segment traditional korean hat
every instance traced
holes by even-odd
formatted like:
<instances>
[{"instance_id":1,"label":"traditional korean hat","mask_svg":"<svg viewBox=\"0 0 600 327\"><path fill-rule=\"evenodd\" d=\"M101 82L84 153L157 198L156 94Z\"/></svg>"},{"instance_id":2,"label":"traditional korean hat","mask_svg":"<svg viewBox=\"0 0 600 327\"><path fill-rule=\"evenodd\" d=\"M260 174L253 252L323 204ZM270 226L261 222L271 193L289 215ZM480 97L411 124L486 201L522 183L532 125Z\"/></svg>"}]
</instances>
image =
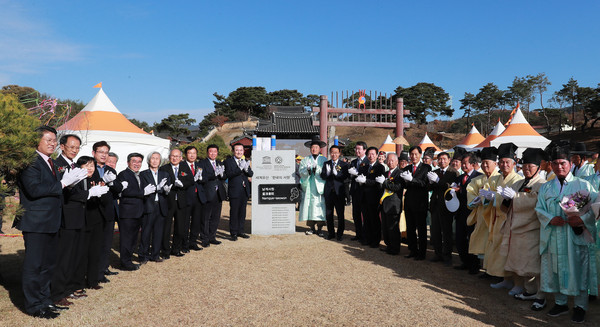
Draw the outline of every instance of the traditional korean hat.
<instances>
[{"instance_id":1,"label":"traditional korean hat","mask_svg":"<svg viewBox=\"0 0 600 327\"><path fill-rule=\"evenodd\" d=\"M460 147L454 147L454 153L452 159L453 160L462 160L462 158L466 152L466 151L464 148Z\"/></svg>"},{"instance_id":2,"label":"traditional korean hat","mask_svg":"<svg viewBox=\"0 0 600 327\"><path fill-rule=\"evenodd\" d=\"M521 160L522 160L522 164L534 164L538 166L540 165L542 160L546 157L546 154L544 150L537 148L528 148L523 152Z\"/></svg>"},{"instance_id":3,"label":"traditional korean hat","mask_svg":"<svg viewBox=\"0 0 600 327\"><path fill-rule=\"evenodd\" d=\"M409 158L409 156L407 152L406 151L402 151L399 156L398 160L400 161L401 160L410 161Z\"/></svg>"},{"instance_id":4,"label":"traditional korean hat","mask_svg":"<svg viewBox=\"0 0 600 327\"><path fill-rule=\"evenodd\" d=\"M304 143L305 146L309 148L313 145L316 144L320 146L321 148L326 147L326 143L320 140L320 138L318 135L314 135L312 139L311 140Z\"/></svg>"},{"instance_id":5,"label":"traditional korean hat","mask_svg":"<svg viewBox=\"0 0 600 327\"><path fill-rule=\"evenodd\" d=\"M594 154L595 153L591 151L587 151L586 146L584 142L577 142L572 145L570 153L573 154L571 155L575 154L579 155L590 156Z\"/></svg>"},{"instance_id":6,"label":"traditional korean hat","mask_svg":"<svg viewBox=\"0 0 600 327\"><path fill-rule=\"evenodd\" d=\"M507 158L513 159L516 163L517 160L516 151L518 147L513 143L502 143L498 148L498 159Z\"/></svg>"},{"instance_id":7,"label":"traditional korean hat","mask_svg":"<svg viewBox=\"0 0 600 327\"><path fill-rule=\"evenodd\" d=\"M480 155L481 160L488 160L497 161L498 157L498 149L494 147L486 147L481 150Z\"/></svg>"},{"instance_id":8,"label":"traditional korean hat","mask_svg":"<svg viewBox=\"0 0 600 327\"><path fill-rule=\"evenodd\" d=\"M570 160L570 146L568 141L562 140L558 140L560 141L555 141L551 142L545 150L547 154L549 161L552 161L558 159Z\"/></svg>"},{"instance_id":9,"label":"traditional korean hat","mask_svg":"<svg viewBox=\"0 0 600 327\"><path fill-rule=\"evenodd\" d=\"M423 157L427 157L426 156L433 159L435 154L436 148L434 147L427 147L424 152L423 155Z\"/></svg>"}]
</instances>

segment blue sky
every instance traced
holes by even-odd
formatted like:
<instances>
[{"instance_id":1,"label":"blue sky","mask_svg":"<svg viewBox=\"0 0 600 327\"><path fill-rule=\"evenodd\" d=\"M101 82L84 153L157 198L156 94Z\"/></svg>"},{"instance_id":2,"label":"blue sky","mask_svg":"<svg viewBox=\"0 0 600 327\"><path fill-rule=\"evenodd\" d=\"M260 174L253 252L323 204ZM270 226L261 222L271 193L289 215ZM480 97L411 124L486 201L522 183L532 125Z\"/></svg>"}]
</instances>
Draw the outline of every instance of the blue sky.
<instances>
[{"instance_id":1,"label":"blue sky","mask_svg":"<svg viewBox=\"0 0 600 327\"><path fill-rule=\"evenodd\" d=\"M419 82L429 82L441 86L452 96L455 110L465 92L475 93L486 83L493 82L505 90L515 77L545 72L552 83L546 99L572 76L583 86L595 86L600 82L599 1L276 1L10 1L0 0L0 85L15 84L31 87L60 98L79 99L86 103L97 93L92 86L100 82L115 105L128 116L152 123L173 113L188 112L198 120L213 110L213 92L226 95L240 86L264 86L267 90L296 89L305 94L329 94L333 91L364 89L390 93L398 86L408 87Z\"/></svg>"}]
</instances>

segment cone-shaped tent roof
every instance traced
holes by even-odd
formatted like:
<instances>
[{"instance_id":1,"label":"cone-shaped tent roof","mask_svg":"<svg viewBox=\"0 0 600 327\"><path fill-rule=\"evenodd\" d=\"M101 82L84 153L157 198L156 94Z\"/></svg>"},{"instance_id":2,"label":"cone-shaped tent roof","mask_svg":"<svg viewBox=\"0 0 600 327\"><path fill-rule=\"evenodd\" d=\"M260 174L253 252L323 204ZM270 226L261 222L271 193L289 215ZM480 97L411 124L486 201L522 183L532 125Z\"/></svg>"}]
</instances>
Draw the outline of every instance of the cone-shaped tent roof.
<instances>
[{"instance_id":1,"label":"cone-shaped tent roof","mask_svg":"<svg viewBox=\"0 0 600 327\"><path fill-rule=\"evenodd\" d=\"M400 137L396 137L393 141L395 144L402 145L410 145L408 141L402 136L398 136Z\"/></svg>"},{"instance_id":2,"label":"cone-shaped tent roof","mask_svg":"<svg viewBox=\"0 0 600 327\"><path fill-rule=\"evenodd\" d=\"M390 152L395 152L396 150L396 145L392 140L389 134L388 134L385 141L384 141L382 145L379 149L379 151Z\"/></svg>"},{"instance_id":3,"label":"cone-shaped tent roof","mask_svg":"<svg viewBox=\"0 0 600 327\"><path fill-rule=\"evenodd\" d=\"M421 148L424 152L426 148L431 147L435 147L436 151L437 152L442 150L434 144L433 143L426 133L424 137L419 144L419 148L420 146Z\"/></svg>"},{"instance_id":4,"label":"cone-shaped tent roof","mask_svg":"<svg viewBox=\"0 0 600 327\"><path fill-rule=\"evenodd\" d=\"M495 139L489 142L491 146L499 146L500 144L512 142L520 148L545 148L551 141L537 133L526 120L520 109L517 109L508 127Z\"/></svg>"},{"instance_id":5,"label":"cone-shaped tent roof","mask_svg":"<svg viewBox=\"0 0 600 327\"><path fill-rule=\"evenodd\" d=\"M466 148L472 148L476 146L484 140L484 138L479 132L474 125L473 125L470 131L460 143L455 146Z\"/></svg>"},{"instance_id":6,"label":"cone-shaped tent roof","mask_svg":"<svg viewBox=\"0 0 600 327\"><path fill-rule=\"evenodd\" d=\"M504 125L498 119L498 123L495 126L491 133L485 138L485 140L478 144L475 148L481 148L488 147L490 146L490 142L498 137L505 129Z\"/></svg>"},{"instance_id":7,"label":"cone-shaped tent roof","mask_svg":"<svg viewBox=\"0 0 600 327\"><path fill-rule=\"evenodd\" d=\"M147 133L130 122L116 107L101 88L95 97L75 116L57 129L62 134L74 134L79 136L82 140L81 148L79 152L78 156L91 155L93 144L99 141L107 141L111 147L110 151L116 153L119 157L116 170L119 172L127 167L127 155L134 152L140 153L145 157L155 151L159 152L164 160L169 154L170 140L160 138ZM143 168L147 166L146 160L143 160Z\"/></svg>"}]
</instances>

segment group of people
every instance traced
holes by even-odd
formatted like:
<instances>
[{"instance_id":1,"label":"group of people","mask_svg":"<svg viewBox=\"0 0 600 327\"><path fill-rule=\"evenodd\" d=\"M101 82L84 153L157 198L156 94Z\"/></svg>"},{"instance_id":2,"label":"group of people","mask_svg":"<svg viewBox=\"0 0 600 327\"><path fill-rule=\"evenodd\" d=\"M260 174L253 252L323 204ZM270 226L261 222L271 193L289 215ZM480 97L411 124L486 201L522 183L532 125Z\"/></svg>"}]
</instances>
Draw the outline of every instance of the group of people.
<instances>
[{"instance_id":1,"label":"group of people","mask_svg":"<svg viewBox=\"0 0 600 327\"><path fill-rule=\"evenodd\" d=\"M233 155L222 162L217 159L219 150L218 145L208 145L205 159L199 160L196 147L189 146L183 150L171 149L167 164L162 165L163 159L158 151L149 154L131 153L127 156L127 168L119 173L115 170L118 156L110 152L110 146L106 141L95 142L91 155L78 156L82 140L75 134L62 135L58 140L56 130L47 126L37 128L39 138L35 161L21 172L18 179L20 200L25 212L15 220L15 227L22 231L25 244L25 255L22 274L25 312L35 317L50 319L55 318L76 299L87 297L86 289L102 289L101 283L109 282L107 276L119 274L108 269L115 224L119 227L119 258L121 270L133 271L149 261L161 262L173 256L182 257L191 250L199 251L206 247L221 244L216 238L223 201L230 201L230 217L229 228L231 241L250 237L245 231L246 209L253 172L248 161L244 157L243 145L233 145ZM59 145L60 153L55 160L52 156ZM148 169L141 171L143 160L147 161ZM138 263L134 263L134 252L138 255Z\"/></svg>"},{"instance_id":2,"label":"group of people","mask_svg":"<svg viewBox=\"0 0 600 327\"><path fill-rule=\"evenodd\" d=\"M600 197L596 203L600 179L600 163L597 159L598 153L586 152L584 143L553 142L546 149L528 148L517 158L517 146L509 143L472 152L456 147L452 156L446 152L434 153L433 149L422 150L418 145L401 154L387 153L384 166L377 148L358 142L355 147L356 158L349 163L340 159L340 146L329 147L330 160L319 154L325 143L315 138L307 143L312 155L301 159L298 169L303 196L300 206L300 221L306 221L309 229L306 234L319 234L329 239L342 240L345 227L344 204L348 196L343 185L349 182L356 236L351 239L367 246L380 249L391 255L399 255L402 241L407 243L409 253L404 257L425 261L428 245L427 225L430 221L430 240L434 256L429 260L452 266L452 253L455 247L461 263L453 268L493 280L491 288L508 288L508 294L516 299L533 301L531 309L539 312L546 307L546 294L553 293L555 304L547 313L553 317L568 314L567 296L575 297L571 321L579 323L584 321L589 299L597 295L600 259L600 229L597 222ZM406 240L402 239L400 227L405 222ZM337 215L338 228L335 232L334 209ZM327 234L320 232L326 223ZM386 246L379 246L382 238Z\"/></svg>"}]
</instances>

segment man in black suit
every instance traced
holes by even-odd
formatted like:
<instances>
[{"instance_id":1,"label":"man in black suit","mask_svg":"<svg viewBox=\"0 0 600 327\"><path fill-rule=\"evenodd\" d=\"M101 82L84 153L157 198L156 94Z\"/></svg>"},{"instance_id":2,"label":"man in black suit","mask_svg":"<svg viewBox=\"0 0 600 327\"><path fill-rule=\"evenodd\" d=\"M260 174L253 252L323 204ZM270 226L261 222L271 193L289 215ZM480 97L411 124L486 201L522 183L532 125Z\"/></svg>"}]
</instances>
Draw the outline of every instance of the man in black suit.
<instances>
[{"instance_id":1,"label":"man in black suit","mask_svg":"<svg viewBox=\"0 0 600 327\"><path fill-rule=\"evenodd\" d=\"M224 162L225 171L228 181L228 195L230 203L230 233L232 241L236 241L238 237L249 238L249 236L244 232L246 216L246 209L251 190L251 186L248 178L253 176L253 172L250 167L249 162L242 158L244 154L244 146L241 144L235 144L232 149L233 151L233 157L227 158Z\"/></svg>"},{"instance_id":2,"label":"man in black suit","mask_svg":"<svg viewBox=\"0 0 600 327\"><path fill-rule=\"evenodd\" d=\"M203 215L203 220L204 228L201 234L202 247L207 247L211 244L217 245L222 243L216 239L216 233L220 219L222 205L222 201L226 200L226 192L222 180L226 179L225 169L221 162L217 159L218 153L218 146L214 144L210 144L207 148L207 158L200 161L199 168L202 169L202 178L199 180L203 188L206 195L207 201L204 206Z\"/></svg>"},{"instance_id":3,"label":"man in black suit","mask_svg":"<svg viewBox=\"0 0 600 327\"><path fill-rule=\"evenodd\" d=\"M32 316L49 319L55 318L59 315L57 311L65 308L54 306L51 297L50 282L55 269L58 244L58 232L61 224L63 188L74 185L87 176L85 170L77 169L66 172L59 181L57 170L53 161L50 157L55 150L57 144L56 129L46 126L42 126L35 130L39 133L39 140L35 161L21 172L18 179L21 206L25 209L23 215L15 222L15 226L22 231L25 245L25 255L22 272L22 283L23 287L25 311Z\"/></svg>"},{"instance_id":4,"label":"man in black suit","mask_svg":"<svg viewBox=\"0 0 600 327\"><path fill-rule=\"evenodd\" d=\"M190 171L195 183L187 189L188 217L190 219L189 232L184 237L184 243L182 247L182 252L188 253L190 249L197 251L203 250L197 243L200 233L203 228L202 213L203 205L206 201L206 197L203 189L197 182L201 174L197 160L197 149L193 146L189 146L184 149L186 160L181 163L191 170Z\"/></svg>"},{"instance_id":5,"label":"man in black suit","mask_svg":"<svg viewBox=\"0 0 600 327\"><path fill-rule=\"evenodd\" d=\"M341 151L339 146L334 145L329 148L331 160L325 162L321 171L321 178L325 180L324 193L326 208L326 215L328 235L327 240L333 239L336 236L333 217L334 208L337 214L338 221L337 240L341 242L345 228L345 213L344 215L346 201L345 190L345 181L348 177L348 164L340 159Z\"/></svg>"},{"instance_id":6,"label":"man in black suit","mask_svg":"<svg viewBox=\"0 0 600 327\"><path fill-rule=\"evenodd\" d=\"M110 146L106 141L100 141L93 144L92 149L92 155L96 161L97 166L92 179L103 181L109 188L109 193L113 196L113 201L102 201L100 207L103 212L103 239L101 247L100 263L100 273L99 280L103 280L106 275L116 275L118 272L109 271L110 262L109 260L112 247L114 231L114 227L118 209L116 201L123 190L127 188L127 183L123 184L116 180L117 174L116 170L106 164L109 156Z\"/></svg>"},{"instance_id":7,"label":"man in black suit","mask_svg":"<svg viewBox=\"0 0 600 327\"><path fill-rule=\"evenodd\" d=\"M376 181L381 184L384 192L380 200L381 206L381 219L383 240L386 245L385 250L387 254L393 255L397 255L400 251L401 235L399 227L400 214L403 208L402 199L404 190L402 177L400 179L401 170L398 166L398 158L395 152L387 154L387 163L389 170L385 175L376 177Z\"/></svg>"},{"instance_id":8,"label":"man in black suit","mask_svg":"<svg viewBox=\"0 0 600 327\"><path fill-rule=\"evenodd\" d=\"M140 173L141 185L145 189L147 185L154 185L156 188L155 192L144 195L144 212L141 229L140 254L140 262L144 263L148 261L160 262L164 261L160 257L160 251L162 242L164 223L169 210L167 196L173 184L173 182L165 171L158 170L162 159L160 153L155 151L149 155L147 161L149 168Z\"/></svg>"},{"instance_id":9,"label":"man in black suit","mask_svg":"<svg viewBox=\"0 0 600 327\"><path fill-rule=\"evenodd\" d=\"M359 170L367 164L366 155L367 144L362 141L357 141L355 147L355 153L357 158L351 161L348 171L351 176L350 194L352 199L352 214L356 235L350 240L363 241L364 243L363 224L362 207L363 205L362 200L363 186L355 181L356 178L359 174Z\"/></svg>"},{"instance_id":10,"label":"man in black suit","mask_svg":"<svg viewBox=\"0 0 600 327\"><path fill-rule=\"evenodd\" d=\"M367 163L359 168L359 174L355 180L357 183L361 184L362 190L362 198L358 199L362 202L362 214L364 219L363 232L365 237L361 244L368 245L373 248L378 248L381 240L381 222L379 216L379 202L383 193L379 183L376 181L376 177L385 175L385 167L377 161L378 149L374 147L369 147L366 152Z\"/></svg>"},{"instance_id":11,"label":"man in black suit","mask_svg":"<svg viewBox=\"0 0 600 327\"><path fill-rule=\"evenodd\" d=\"M457 251L462 262L460 266L454 268L469 270L473 275L479 271L479 259L474 255L469 253L469 244L470 236L474 229L474 225L470 226L467 225L467 219L471 211L468 206L467 197L467 186L473 178L482 174L473 168L477 161L476 154L472 153L465 153L461 159L463 174L459 175L456 181L457 196L460 202L459 209L455 216L456 242ZM492 152L490 155L496 156ZM488 158L486 153L485 159Z\"/></svg>"},{"instance_id":12,"label":"man in black suit","mask_svg":"<svg viewBox=\"0 0 600 327\"><path fill-rule=\"evenodd\" d=\"M452 226L454 218L454 214L447 210L444 196L446 192L456 180L459 174L456 170L449 166L450 160L449 153L442 152L437 155L438 169L430 172L426 175L429 181L429 188L432 192L430 200L431 224L430 229L431 241L436 256L430 261L435 262L443 262L447 265L451 265L451 257L453 246L453 233Z\"/></svg>"},{"instance_id":13,"label":"man in black suit","mask_svg":"<svg viewBox=\"0 0 600 327\"><path fill-rule=\"evenodd\" d=\"M160 170L166 172L173 181L173 185L168 195L168 202L169 212L164 227L163 232L162 255L163 259L169 259L171 254L179 257L185 255L182 253L184 237L189 229L188 202L187 189L194 185L194 177L189 169L185 164L181 164L182 160L182 152L178 149L174 149L170 151L169 159L170 163L162 166ZM171 247L171 234L173 237L173 242ZM173 232L170 226L173 225Z\"/></svg>"},{"instance_id":14,"label":"man in black suit","mask_svg":"<svg viewBox=\"0 0 600 327\"><path fill-rule=\"evenodd\" d=\"M409 150L409 155L411 162L404 170L400 177L405 181L406 194L405 192L405 215L407 231L407 237L409 253L405 258L413 258L416 260L424 260L426 256L427 244L427 225L426 221L429 198L427 173L431 171L431 166L420 162L422 150L419 146L412 146ZM418 242L417 239L417 231L418 233Z\"/></svg>"},{"instance_id":15,"label":"man in black suit","mask_svg":"<svg viewBox=\"0 0 600 327\"><path fill-rule=\"evenodd\" d=\"M141 222L144 211L144 197L156 192L156 186L152 184L142 186L141 180L139 174L143 159L143 155L136 153L130 153L127 158L127 162L128 168L119 173L117 179L122 182L127 181L128 187L122 192L119 204L119 211L120 215L119 219L120 241L120 261L122 269L131 271L139 269L138 265L133 264L132 259L133 252L137 242L138 236L138 232L141 226Z\"/></svg>"}]
</instances>

